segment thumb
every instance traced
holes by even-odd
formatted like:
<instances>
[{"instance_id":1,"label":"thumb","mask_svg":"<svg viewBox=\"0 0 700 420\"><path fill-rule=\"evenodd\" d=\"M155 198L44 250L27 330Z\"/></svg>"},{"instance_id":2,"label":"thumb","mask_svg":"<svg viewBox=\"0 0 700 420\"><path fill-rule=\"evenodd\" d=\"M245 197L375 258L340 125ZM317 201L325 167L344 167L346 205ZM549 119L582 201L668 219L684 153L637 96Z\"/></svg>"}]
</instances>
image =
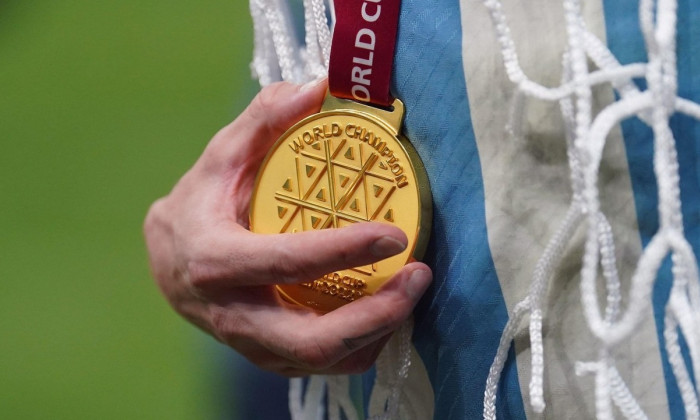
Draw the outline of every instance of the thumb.
<instances>
[{"instance_id":1,"label":"thumb","mask_svg":"<svg viewBox=\"0 0 700 420\"><path fill-rule=\"evenodd\" d=\"M320 79L301 86L285 82L274 83L262 89L251 102L249 106L230 124L219 132L212 141L209 147L215 149L214 155L234 165L241 162L234 161L236 156L247 160L255 156L264 156L272 144L289 128L303 118L319 111L327 88L327 79Z\"/></svg>"},{"instance_id":2,"label":"thumb","mask_svg":"<svg viewBox=\"0 0 700 420\"><path fill-rule=\"evenodd\" d=\"M327 79L319 79L303 85L296 85L285 82L280 82L267 86L260 91L239 118L243 124L265 130L273 137L277 138L292 125L301 119L319 110L327 87Z\"/></svg>"}]
</instances>

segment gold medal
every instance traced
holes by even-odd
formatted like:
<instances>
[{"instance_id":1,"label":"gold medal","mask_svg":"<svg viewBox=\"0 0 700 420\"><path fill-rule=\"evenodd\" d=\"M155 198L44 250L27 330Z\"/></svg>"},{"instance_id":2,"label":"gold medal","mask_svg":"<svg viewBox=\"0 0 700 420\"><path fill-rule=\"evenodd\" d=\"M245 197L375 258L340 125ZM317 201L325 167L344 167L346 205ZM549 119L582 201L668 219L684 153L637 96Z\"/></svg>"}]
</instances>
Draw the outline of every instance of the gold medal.
<instances>
[{"instance_id":1,"label":"gold medal","mask_svg":"<svg viewBox=\"0 0 700 420\"><path fill-rule=\"evenodd\" d=\"M373 294L404 265L423 256L428 240L432 216L432 202L426 172L414 148L400 132L404 109L400 100L395 100L390 111L327 95L320 112L304 119L285 132L268 153L258 173L250 207L250 229L257 233L289 233L346 226L358 222L373 221L392 224L403 230L409 239L407 249L399 254L373 264L334 272L308 283L278 286L278 290L287 300L325 313L364 296Z\"/></svg>"}]
</instances>

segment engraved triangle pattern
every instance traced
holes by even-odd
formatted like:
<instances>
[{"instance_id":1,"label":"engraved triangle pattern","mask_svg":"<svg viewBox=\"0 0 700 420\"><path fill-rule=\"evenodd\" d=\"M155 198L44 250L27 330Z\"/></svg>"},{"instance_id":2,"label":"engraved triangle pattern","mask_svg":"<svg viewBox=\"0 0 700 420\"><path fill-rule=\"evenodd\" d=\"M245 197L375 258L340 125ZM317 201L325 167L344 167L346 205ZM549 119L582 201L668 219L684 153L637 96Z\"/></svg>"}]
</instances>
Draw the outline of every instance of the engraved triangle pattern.
<instances>
[{"instance_id":1,"label":"engraved triangle pattern","mask_svg":"<svg viewBox=\"0 0 700 420\"><path fill-rule=\"evenodd\" d=\"M295 157L295 172L280 179L279 187L275 194L280 233L292 233L301 231L340 227L344 227L354 223L366 221L394 222L397 209L392 207L391 198L397 189L388 166L382 162L377 152L365 144L350 142L346 139L339 139L327 139L314 145L319 147L308 148ZM357 267L353 270L369 276L377 269L375 264L370 266Z\"/></svg>"}]
</instances>

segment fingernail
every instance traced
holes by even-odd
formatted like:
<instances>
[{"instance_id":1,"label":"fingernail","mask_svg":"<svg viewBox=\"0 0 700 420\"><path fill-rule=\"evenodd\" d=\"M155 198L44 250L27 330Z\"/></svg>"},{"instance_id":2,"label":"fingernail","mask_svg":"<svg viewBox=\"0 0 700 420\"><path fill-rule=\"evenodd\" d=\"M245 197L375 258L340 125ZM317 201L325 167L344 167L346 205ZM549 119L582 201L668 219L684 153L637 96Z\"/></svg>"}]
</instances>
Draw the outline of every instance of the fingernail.
<instances>
[{"instance_id":1,"label":"fingernail","mask_svg":"<svg viewBox=\"0 0 700 420\"><path fill-rule=\"evenodd\" d=\"M316 87L323 82L326 78L327 77L323 77L316 79L306 83L300 87L299 92L304 92L308 90L310 90Z\"/></svg>"},{"instance_id":2,"label":"fingernail","mask_svg":"<svg viewBox=\"0 0 700 420\"><path fill-rule=\"evenodd\" d=\"M406 287L406 292L411 298L416 300L421 297L427 288L430 283L432 276L431 272L426 270L420 270L420 269L412 272L407 282Z\"/></svg>"},{"instance_id":3,"label":"fingernail","mask_svg":"<svg viewBox=\"0 0 700 420\"><path fill-rule=\"evenodd\" d=\"M370 247L370 251L374 256L383 258L398 254L406 249L406 244L392 237L388 236L383 236L375 241Z\"/></svg>"}]
</instances>

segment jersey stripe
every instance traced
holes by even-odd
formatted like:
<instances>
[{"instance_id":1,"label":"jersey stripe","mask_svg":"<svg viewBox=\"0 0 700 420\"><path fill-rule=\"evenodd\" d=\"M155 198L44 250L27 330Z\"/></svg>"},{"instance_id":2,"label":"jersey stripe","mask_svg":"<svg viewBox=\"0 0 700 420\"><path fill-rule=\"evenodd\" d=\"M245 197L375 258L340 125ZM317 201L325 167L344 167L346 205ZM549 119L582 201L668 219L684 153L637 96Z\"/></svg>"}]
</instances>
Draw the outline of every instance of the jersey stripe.
<instances>
[{"instance_id":1,"label":"jersey stripe","mask_svg":"<svg viewBox=\"0 0 700 420\"><path fill-rule=\"evenodd\" d=\"M435 205L433 231L426 262L433 268L436 281L416 309L415 345L427 368L435 394L435 419L466 419L479 418L482 412L485 381L499 341L501 331L507 319L507 312L487 241L483 183L480 162L470 118L470 112L460 54L462 37L457 0L434 0L428 8L425 1L403 0L401 12L393 81L396 96L405 101L406 113L404 131L416 147L428 171ZM522 402L515 366L511 363L505 375L499 409L511 419L524 418Z\"/></svg>"}]
</instances>

